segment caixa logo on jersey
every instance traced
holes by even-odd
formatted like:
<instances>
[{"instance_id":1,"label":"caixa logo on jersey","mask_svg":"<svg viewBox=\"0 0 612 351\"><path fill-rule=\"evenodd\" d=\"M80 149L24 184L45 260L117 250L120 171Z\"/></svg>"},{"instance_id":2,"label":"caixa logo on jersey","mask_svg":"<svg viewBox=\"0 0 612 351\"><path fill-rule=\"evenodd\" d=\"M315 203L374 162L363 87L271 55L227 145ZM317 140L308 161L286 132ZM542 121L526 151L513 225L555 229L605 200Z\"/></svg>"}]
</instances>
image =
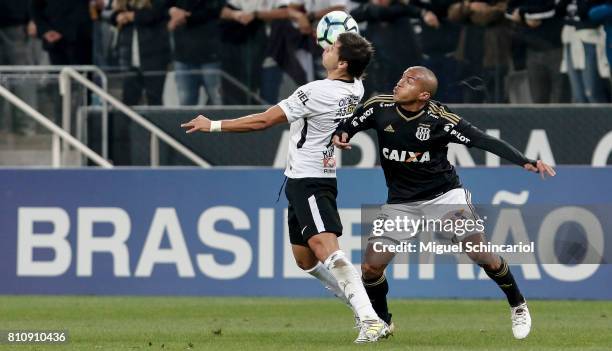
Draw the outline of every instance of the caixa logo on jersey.
<instances>
[{"instance_id":1,"label":"caixa logo on jersey","mask_svg":"<svg viewBox=\"0 0 612 351\"><path fill-rule=\"evenodd\" d=\"M402 150L398 150L386 148L383 148L382 153L384 158L393 161L403 162L410 163L415 162L422 163L430 161L430 156L429 151L421 152L411 152Z\"/></svg>"}]
</instances>

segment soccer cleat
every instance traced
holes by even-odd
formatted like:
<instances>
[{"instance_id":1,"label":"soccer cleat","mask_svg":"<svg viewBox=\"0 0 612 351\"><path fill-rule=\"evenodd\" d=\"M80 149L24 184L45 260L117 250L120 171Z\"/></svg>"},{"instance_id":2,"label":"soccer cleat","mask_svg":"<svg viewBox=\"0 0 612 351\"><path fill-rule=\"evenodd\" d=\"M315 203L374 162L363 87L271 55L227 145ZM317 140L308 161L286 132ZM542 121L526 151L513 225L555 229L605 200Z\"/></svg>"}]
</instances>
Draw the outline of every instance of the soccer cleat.
<instances>
[{"instance_id":1,"label":"soccer cleat","mask_svg":"<svg viewBox=\"0 0 612 351\"><path fill-rule=\"evenodd\" d=\"M361 322L361 326L359 334L357 338L353 343L367 343L376 342L381 339L389 337L390 331L388 326L383 320L379 319L377 320L365 320Z\"/></svg>"},{"instance_id":2,"label":"soccer cleat","mask_svg":"<svg viewBox=\"0 0 612 351\"><path fill-rule=\"evenodd\" d=\"M517 306L511 308L511 312L512 328L513 334L516 339L523 339L527 337L530 331L531 327L531 319L529 311L526 302L525 302Z\"/></svg>"},{"instance_id":3,"label":"soccer cleat","mask_svg":"<svg viewBox=\"0 0 612 351\"><path fill-rule=\"evenodd\" d=\"M388 313L388 317L389 317L388 321L385 321L389 328L389 336L393 335L395 328L395 326L391 318L392 318L392 314L390 313Z\"/></svg>"},{"instance_id":4,"label":"soccer cleat","mask_svg":"<svg viewBox=\"0 0 612 351\"><path fill-rule=\"evenodd\" d=\"M391 321L389 325L388 323L388 327L389 331L388 336L392 336L394 332L395 328L395 326L393 322Z\"/></svg>"}]
</instances>

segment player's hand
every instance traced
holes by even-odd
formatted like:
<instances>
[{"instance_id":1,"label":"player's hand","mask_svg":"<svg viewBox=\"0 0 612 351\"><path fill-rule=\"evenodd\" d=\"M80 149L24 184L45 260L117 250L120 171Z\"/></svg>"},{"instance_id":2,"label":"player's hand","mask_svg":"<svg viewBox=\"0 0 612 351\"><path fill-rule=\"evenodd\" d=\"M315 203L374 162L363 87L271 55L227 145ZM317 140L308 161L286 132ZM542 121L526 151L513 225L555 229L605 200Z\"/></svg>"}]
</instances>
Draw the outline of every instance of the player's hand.
<instances>
[{"instance_id":1,"label":"player's hand","mask_svg":"<svg viewBox=\"0 0 612 351\"><path fill-rule=\"evenodd\" d=\"M535 166L530 163L525 164L524 167L527 170L533 172L538 173L541 175L542 179L545 179L546 175L550 176L551 177L555 176L556 174L555 170L549 165L545 163L541 160L537 160L536 165L537 166Z\"/></svg>"},{"instance_id":2,"label":"player's hand","mask_svg":"<svg viewBox=\"0 0 612 351\"><path fill-rule=\"evenodd\" d=\"M348 141L348 134L344 132L340 135L342 136L334 135L332 140L334 145L338 148L344 150L348 150L352 148L351 144Z\"/></svg>"},{"instance_id":3,"label":"player's hand","mask_svg":"<svg viewBox=\"0 0 612 351\"><path fill-rule=\"evenodd\" d=\"M188 134L198 131L206 132L210 132L211 123L210 119L209 119L202 115L200 115L186 123L180 124L181 128L183 128L187 129L186 132Z\"/></svg>"}]
</instances>

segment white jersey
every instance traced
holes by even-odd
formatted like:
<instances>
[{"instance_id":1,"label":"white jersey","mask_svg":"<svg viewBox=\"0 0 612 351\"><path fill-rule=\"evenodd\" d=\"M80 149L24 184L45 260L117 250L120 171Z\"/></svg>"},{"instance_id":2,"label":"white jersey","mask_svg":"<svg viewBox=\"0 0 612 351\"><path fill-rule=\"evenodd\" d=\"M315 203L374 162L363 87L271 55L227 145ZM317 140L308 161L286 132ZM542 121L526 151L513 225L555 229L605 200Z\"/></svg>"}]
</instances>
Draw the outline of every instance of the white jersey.
<instances>
[{"instance_id":1,"label":"white jersey","mask_svg":"<svg viewBox=\"0 0 612 351\"><path fill-rule=\"evenodd\" d=\"M290 124L290 136L287 165L285 175L290 178L332 178L336 176L336 164L333 145L331 142L333 134L342 119L351 117L357 105L364 95L364 88L361 80L348 81L324 79L311 82L297 89L290 97L281 101L278 105L284 112Z\"/></svg>"}]
</instances>

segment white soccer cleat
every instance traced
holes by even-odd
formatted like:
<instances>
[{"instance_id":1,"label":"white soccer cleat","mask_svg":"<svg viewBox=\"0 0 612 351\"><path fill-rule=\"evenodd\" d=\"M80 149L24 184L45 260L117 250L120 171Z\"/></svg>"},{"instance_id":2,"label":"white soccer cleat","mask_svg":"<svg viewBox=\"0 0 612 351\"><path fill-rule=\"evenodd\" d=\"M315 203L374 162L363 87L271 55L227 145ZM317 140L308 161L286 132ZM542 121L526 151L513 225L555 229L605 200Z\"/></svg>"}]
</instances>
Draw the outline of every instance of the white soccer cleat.
<instances>
[{"instance_id":1,"label":"white soccer cleat","mask_svg":"<svg viewBox=\"0 0 612 351\"><path fill-rule=\"evenodd\" d=\"M365 320L361 322L360 332L357 338L353 343L369 343L376 342L381 339L386 338L390 335L390 331L388 326L383 320L380 319L376 320Z\"/></svg>"},{"instance_id":2,"label":"white soccer cleat","mask_svg":"<svg viewBox=\"0 0 612 351\"><path fill-rule=\"evenodd\" d=\"M527 337L530 332L531 326L531 319L529 311L526 302L524 302L518 306L511 308L511 312L512 328L513 334L516 339L523 339Z\"/></svg>"}]
</instances>

